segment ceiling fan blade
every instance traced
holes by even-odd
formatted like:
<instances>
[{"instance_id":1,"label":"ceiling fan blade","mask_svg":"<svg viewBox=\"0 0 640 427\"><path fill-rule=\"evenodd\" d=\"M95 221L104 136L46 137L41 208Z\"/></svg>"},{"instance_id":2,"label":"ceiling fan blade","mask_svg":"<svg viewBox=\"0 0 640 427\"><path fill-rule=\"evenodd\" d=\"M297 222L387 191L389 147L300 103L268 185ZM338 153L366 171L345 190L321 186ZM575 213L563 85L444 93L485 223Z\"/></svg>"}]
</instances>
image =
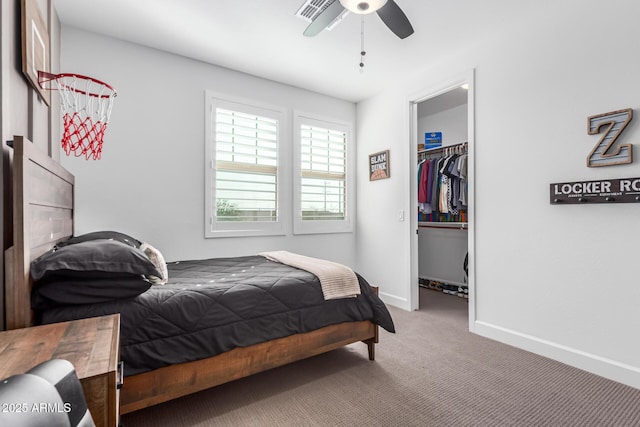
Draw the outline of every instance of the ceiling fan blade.
<instances>
[{"instance_id":1,"label":"ceiling fan blade","mask_svg":"<svg viewBox=\"0 0 640 427\"><path fill-rule=\"evenodd\" d=\"M405 14L393 0L388 0L384 6L376 12L382 20L392 32L402 39L407 37L414 33L414 29Z\"/></svg>"},{"instance_id":2,"label":"ceiling fan blade","mask_svg":"<svg viewBox=\"0 0 640 427\"><path fill-rule=\"evenodd\" d=\"M341 4L339 0L335 0L334 2L318 15L310 25L306 29L303 34L310 37L314 36L318 34L323 30L335 19L343 12L344 8Z\"/></svg>"}]
</instances>

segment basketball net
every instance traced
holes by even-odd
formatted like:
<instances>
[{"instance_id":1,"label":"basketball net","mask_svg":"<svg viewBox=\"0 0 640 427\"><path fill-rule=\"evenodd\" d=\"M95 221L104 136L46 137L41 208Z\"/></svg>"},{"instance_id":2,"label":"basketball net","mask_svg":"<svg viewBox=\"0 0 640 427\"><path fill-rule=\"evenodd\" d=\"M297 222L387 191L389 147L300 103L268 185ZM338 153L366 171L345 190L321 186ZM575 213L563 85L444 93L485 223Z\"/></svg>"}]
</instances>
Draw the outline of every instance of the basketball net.
<instances>
[{"instance_id":1,"label":"basketball net","mask_svg":"<svg viewBox=\"0 0 640 427\"><path fill-rule=\"evenodd\" d=\"M87 159L99 160L101 156L104 137L112 109L114 99L118 93L109 85L93 78L75 74L51 74L39 71L39 82L42 87L44 83L54 81L60 95L63 126L61 142L62 147L68 156L73 152L76 157L83 156Z\"/></svg>"}]
</instances>

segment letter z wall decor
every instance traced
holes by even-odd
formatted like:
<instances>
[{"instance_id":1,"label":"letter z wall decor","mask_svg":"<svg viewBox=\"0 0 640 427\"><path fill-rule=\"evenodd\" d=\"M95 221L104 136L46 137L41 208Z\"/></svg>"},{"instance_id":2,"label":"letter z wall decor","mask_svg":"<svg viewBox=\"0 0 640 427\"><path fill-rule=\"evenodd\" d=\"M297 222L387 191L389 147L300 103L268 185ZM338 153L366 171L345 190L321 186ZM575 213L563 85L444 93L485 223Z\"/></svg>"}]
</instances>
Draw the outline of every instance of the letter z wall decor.
<instances>
[{"instance_id":1,"label":"letter z wall decor","mask_svg":"<svg viewBox=\"0 0 640 427\"><path fill-rule=\"evenodd\" d=\"M589 135L603 134L588 156L587 159L587 167L593 167L608 166L632 163L632 150L633 146L630 144L616 144L618 138L625 129L633 117L633 110L629 107L628 109L620 110L588 117L587 122L587 130Z\"/></svg>"}]
</instances>

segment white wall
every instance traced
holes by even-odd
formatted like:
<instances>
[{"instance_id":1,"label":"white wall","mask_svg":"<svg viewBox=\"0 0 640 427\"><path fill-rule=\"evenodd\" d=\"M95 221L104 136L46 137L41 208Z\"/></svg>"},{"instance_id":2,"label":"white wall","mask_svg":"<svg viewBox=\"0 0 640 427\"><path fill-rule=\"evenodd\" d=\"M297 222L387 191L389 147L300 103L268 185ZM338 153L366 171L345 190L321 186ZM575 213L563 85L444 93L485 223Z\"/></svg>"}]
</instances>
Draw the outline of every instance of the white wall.
<instances>
[{"instance_id":1,"label":"white wall","mask_svg":"<svg viewBox=\"0 0 640 427\"><path fill-rule=\"evenodd\" d=\"M438 88L455 76L475 68L475 134L474 279L475 312L470 324L473 331L577 366L635 387L640 387L640 342L636 337L640 326L640 292L637 249L640 238L640 204L550 206L549 183L640 176L640 163L604 168L586 168L586 156L599 138L586 133L587 116L629 107L640 108L640 59L638 55L640 3L621 0L607 2L608 13L603 13L601 1L556 1L551 14L541 6L538 14L525 16L508 31L451 55L446 61L396 81L403 83L358 105L359 168L358 206L374 205L358 218L358 268L365 277L375 277L385 299L405 308L410 307L410 271L411 223L398 221L397 211L410 209L410 165L409 100L414 92ZM368 182L364 154L390 148L392 177L386 181ZM634 143L636 152L640 147L640 125L633 120L623 136L623 142Z\"/></svg>"},{"instance_id":2,"label":"white wall","mask_svg":"<svg viewBox=\"0 0 640 427\"><path fill-rule=\"evenodd\" d=\"M464 261L468 246L468 241L466 229L420 227L418 230L418 272L420 278L425 278L459 286L466 286L465 275L463 267Z\"/></svg>"},{"instance_id":3,"label":"white wall","mask_svg":"<svg viewBox=\"0 0 640 427\"><path fill-rule=\"evenodd\" d=\"M204 174L205 90L209 89L219 93L284 107L289 115L295 109L345 121L355 121L356 109L355 104L170 54L67 27L62 28L61 71L88 75L111 84L118 92L105 138L102 159L96 162L62 155L62 164L77 176L76 206L76 234L97 230L112 229L129 233L156 246L170 260L246 255L265 250L284 249L355 265L355 233L322 235L292 236L290 223L285 237L253 237L204 239ZM285 197L291 198L291 188L286 188Z\"/></svg>"},{"instance_id":4,"label":"white wall","mask_svg":"<svg viewBox=\"0 0 640 427\"><path fill-rule=\"evenodd\" d=\"M418 139L420 143L424 143L425 132L442 132L442 146L449 146L467 141L468 132L467 111L467 106L465 104L433 114L425 115L420 115L420 108L418 108ZM428 103L428 100L422 102Z\"/></svg>"}]
</instances>

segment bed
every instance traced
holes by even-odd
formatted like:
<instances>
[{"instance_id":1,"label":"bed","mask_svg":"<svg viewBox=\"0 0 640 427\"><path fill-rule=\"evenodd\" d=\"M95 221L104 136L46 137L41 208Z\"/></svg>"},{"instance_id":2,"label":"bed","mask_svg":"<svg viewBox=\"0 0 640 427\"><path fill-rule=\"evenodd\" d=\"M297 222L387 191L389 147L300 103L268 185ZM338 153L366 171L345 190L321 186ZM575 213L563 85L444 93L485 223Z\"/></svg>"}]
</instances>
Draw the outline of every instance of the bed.
<instances>
[{"instance_id":1,"label":"bed","mask_svg":"<svg viewBox=\"0 0 640 427\"><path fill-rule=\"evenodd\" d=\"M36 312L30 307L33 284L31 268L32 262L48 255L54 246L63 246L73 236L74 176L21 136L14 139L13 172L13 245L5 252L5 298L7 329L27 327L42 321L48 323L119 312L121 317L121 356L124 361L126 375L120 398L122 413L127 413L360 341L367 345L369 359L374 361L379 325L393 332L393 322L377 293L361 276L356 275L361 293L357 297L322 300L322 285L313 274L274 261L261 255L168 263L169 283L151 286L136 296L100 302L82 300L70 307L43 306ZM164 330L181 331L177 344L157 346L157 342L166 339L155 334ZM274 304L260 305L261 316L254 315L257 307L246 305L251 298L274 299ZM219 314L223 311L232 312L234 316L245 313L247 323L225 320ZM177 312L186 324L162 323L168 312ZM255 295L249 299L244 292L240 303L228 297L244 289L252 290ZM225 340L206 335L214 326L224 331ZM142 344L143 349L128 353L141 342L140 335L149 335L151 344ZM149 314L154 301L162 301L160 313ZM139 332L140 323L153 323L151 331ZM197 324L197 336L190 330L183 334L187 324ZM196 347L194 354L184 355L183 348ZM294 288L303 289L302 294L292 294ZM286 307L277 313L273 305ZM204 348L191 344L205 342ZM205 318L213 323L202 326Z\"/></svg>"}]
</instances>

